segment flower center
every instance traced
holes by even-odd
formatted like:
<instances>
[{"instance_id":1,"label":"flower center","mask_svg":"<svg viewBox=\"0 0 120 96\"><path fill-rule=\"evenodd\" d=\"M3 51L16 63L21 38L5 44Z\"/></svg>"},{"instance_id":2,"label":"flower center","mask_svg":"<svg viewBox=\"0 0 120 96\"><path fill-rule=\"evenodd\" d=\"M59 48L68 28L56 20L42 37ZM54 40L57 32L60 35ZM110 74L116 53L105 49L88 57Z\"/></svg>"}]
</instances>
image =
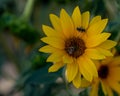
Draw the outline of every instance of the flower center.
<instances>
[{"instance_id":1,"label":"flower center","mask_svg":"<svg viewBox=\"0 0 120 96\"><path fill-rule=\"evenodd\" d=\"M98 71L98 76L103 79L107 78L109 71L109 70L108 66L104 65L100 67Z\"/></svg>"},{"instance_id":2,"label":"flower center","mask_svg":"<svg viewBox=\"0 0 120 96\"><path fill-rule=\"evenodd\" d=\"M65 51L71 56L75 58L77 58L83 54L86 48L84 41L78 37L74 37L67 39L65 42Z\"/></svg>"}]
</instances>

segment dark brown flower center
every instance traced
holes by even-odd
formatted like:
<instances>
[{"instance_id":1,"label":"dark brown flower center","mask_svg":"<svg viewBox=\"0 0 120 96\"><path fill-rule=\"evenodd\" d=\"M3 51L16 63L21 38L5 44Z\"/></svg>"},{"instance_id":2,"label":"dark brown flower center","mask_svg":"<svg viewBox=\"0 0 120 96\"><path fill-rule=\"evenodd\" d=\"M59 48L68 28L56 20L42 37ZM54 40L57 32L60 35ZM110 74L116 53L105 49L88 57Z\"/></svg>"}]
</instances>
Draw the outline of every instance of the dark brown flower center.
<instances>
[{"instance_id":1,"label":"dark brown flower center","mask_svg":"<svg viewBox=\"0 0 120 96\"><path fill-rule=\"evenodd\" d=\"M108 78L107 77L109 73L109 70L108 66L104 65L100 67L98 71L98 76L102 79Z\"/></svg>"},{"instance_id":2,"label":"dark brown flower center","mask_svg":"<svg viewBox=\"0 0 120 96\"><path fill-rule=\"evenodd\" d=\"M67 39L65 42L65 51L71 56L75 58L77 58L83 54L86 48L84 41L78 37L74 37Z\"/></svg>"}]
</instances>

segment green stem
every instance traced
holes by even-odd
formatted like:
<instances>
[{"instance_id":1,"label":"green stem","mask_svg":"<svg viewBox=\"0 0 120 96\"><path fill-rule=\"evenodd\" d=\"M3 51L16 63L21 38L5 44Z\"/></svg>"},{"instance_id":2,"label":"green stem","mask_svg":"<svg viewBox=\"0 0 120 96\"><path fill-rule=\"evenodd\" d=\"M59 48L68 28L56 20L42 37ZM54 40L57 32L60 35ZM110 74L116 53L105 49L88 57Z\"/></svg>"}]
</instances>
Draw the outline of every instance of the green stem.
<instances>
[{"instance_id":1,"label":"green stem","mask_svg":"<svg viewBox=\"0 0 120 96\"><path fill-rule=\"evenodd\" d=\"M25 8L21 17L21 19L25 21L29 21L32 11L34 3L35 0L27 0L27 2Z\"/></svg>"},{"instance_id":2,"label":"green stem","mask_svg":"<svg viewBox=\"0 0 120 96\"><path fill-rule=\"evenodd\" d=\"M67 82L66 83L66 89L69 95L70 96L78 96L78 94L74 94L73 95L72 90L70 90Z\"/></svg>"},{"instance_id":3,"label":"green stem","mask_svg":"<svg viewBox=\"0 0 120 96\"><path fill-rule=\"evenodd\" d=\"M65 86L66 84L66 89L69 95L69 96L73 96L73 95L70 90L68 86L68 83L66 81L65 84L66 82Z\"/></svg>"},{"instance_id":4,"label":"green stem","mask_svg":"<svg viewBox=\"0 0 120 96\"><path fill-rule=\"evenodd\" d=\"M64 84L65 82L66 92L67 92L69 96L77 96L73 94L72 92L73 91L69 89L68 81L67 83L64 73L65 75L65 72L66 68L64 68L62 73Z\"/></svg>"},{"instance_id":5,"label":"green stem","mask_svg":"<svg viewBox=\"0 0 120 96\"><path fill-rule=\"evenodd\" d=\"M104 3L107 11L110 18L110 19L114 19L116 17L116 13L119 11L117 11L116 0L103 0Z\"/></svg>"}]
</instances>

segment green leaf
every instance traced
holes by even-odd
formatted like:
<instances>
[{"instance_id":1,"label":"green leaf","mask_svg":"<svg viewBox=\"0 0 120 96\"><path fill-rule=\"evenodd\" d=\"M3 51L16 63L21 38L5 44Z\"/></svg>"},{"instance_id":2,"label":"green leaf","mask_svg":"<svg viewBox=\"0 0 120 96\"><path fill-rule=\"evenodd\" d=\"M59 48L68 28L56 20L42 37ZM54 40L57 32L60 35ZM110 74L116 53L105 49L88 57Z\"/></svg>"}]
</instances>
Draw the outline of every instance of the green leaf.
<instances>
[{"instance_id":1,"label":"green leaf","mask_svg":"<svg viewBox=\"0 0 120 96\"><path fill-rule=\"evenodd\" d=\"M31 75L25 82L25 84L34 84L32 85L37 84L47 84L54 83L56 79L60 76L61 76L61 70L54 73L48 73L48 70L49 66L43 66L45 67L38 69L40 70L37 70L31 74Z\"/></svg>"},{"instance_id":2,"label":"green leaf","mask_svg":"<svg viewBox=\"0 0 120 96\"><path fill-rule=\"evenodd\" d=\"M39 70L34 71L26 80L24 84L25 84L24 90L25 96L52 96L50 95L51 93L51 89L53 85L54 84L55 84L56 79L61 76L61 70L54 73L48 73L48 70L49 66L44 66L44 67L39 69Z\"/></svg>"}]
</instances>

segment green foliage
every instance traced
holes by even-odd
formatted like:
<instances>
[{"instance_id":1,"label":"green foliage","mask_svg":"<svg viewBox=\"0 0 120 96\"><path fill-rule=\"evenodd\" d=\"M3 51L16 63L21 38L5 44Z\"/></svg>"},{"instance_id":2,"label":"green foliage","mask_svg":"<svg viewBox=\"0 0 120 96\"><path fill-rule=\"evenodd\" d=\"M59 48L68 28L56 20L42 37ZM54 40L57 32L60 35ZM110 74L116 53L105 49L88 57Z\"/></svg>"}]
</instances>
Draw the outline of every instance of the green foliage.
<instances>
[{"instance_id":1,"label":"green foliage","mask_svg":"<svg viewBox=\"0 0 120 96\"><path fill-rule=\"evenodd\" d=\"M1 17L0 22L1 29L2 29L10 33L11 34L12 34L17 37L23 40L27 43L30 44L34 44L39 40L40 36L40 35L39 31L32 27L33 26L29 24L29 23L17 18L17 17L13 15L8 13L4 13Z\"/></svg>"},{"instance_id":2,"label":"green foliage","mask_svg":"<svg viewBox=\"0 0 120 96\"><path fill-rule=\"evenodd\" d=\"M43 67L39 69L32 73L32 75L26 80L25 84L29 84L35 86L33 85L45 84L49 84L54 83L56 79L60 76L61 76L61 71L56 72L49 74L48 72L48 68L51 66L47 66ZM52 65L50 64L48 63L48 65Z\"/></svg>"}]
</instances>

